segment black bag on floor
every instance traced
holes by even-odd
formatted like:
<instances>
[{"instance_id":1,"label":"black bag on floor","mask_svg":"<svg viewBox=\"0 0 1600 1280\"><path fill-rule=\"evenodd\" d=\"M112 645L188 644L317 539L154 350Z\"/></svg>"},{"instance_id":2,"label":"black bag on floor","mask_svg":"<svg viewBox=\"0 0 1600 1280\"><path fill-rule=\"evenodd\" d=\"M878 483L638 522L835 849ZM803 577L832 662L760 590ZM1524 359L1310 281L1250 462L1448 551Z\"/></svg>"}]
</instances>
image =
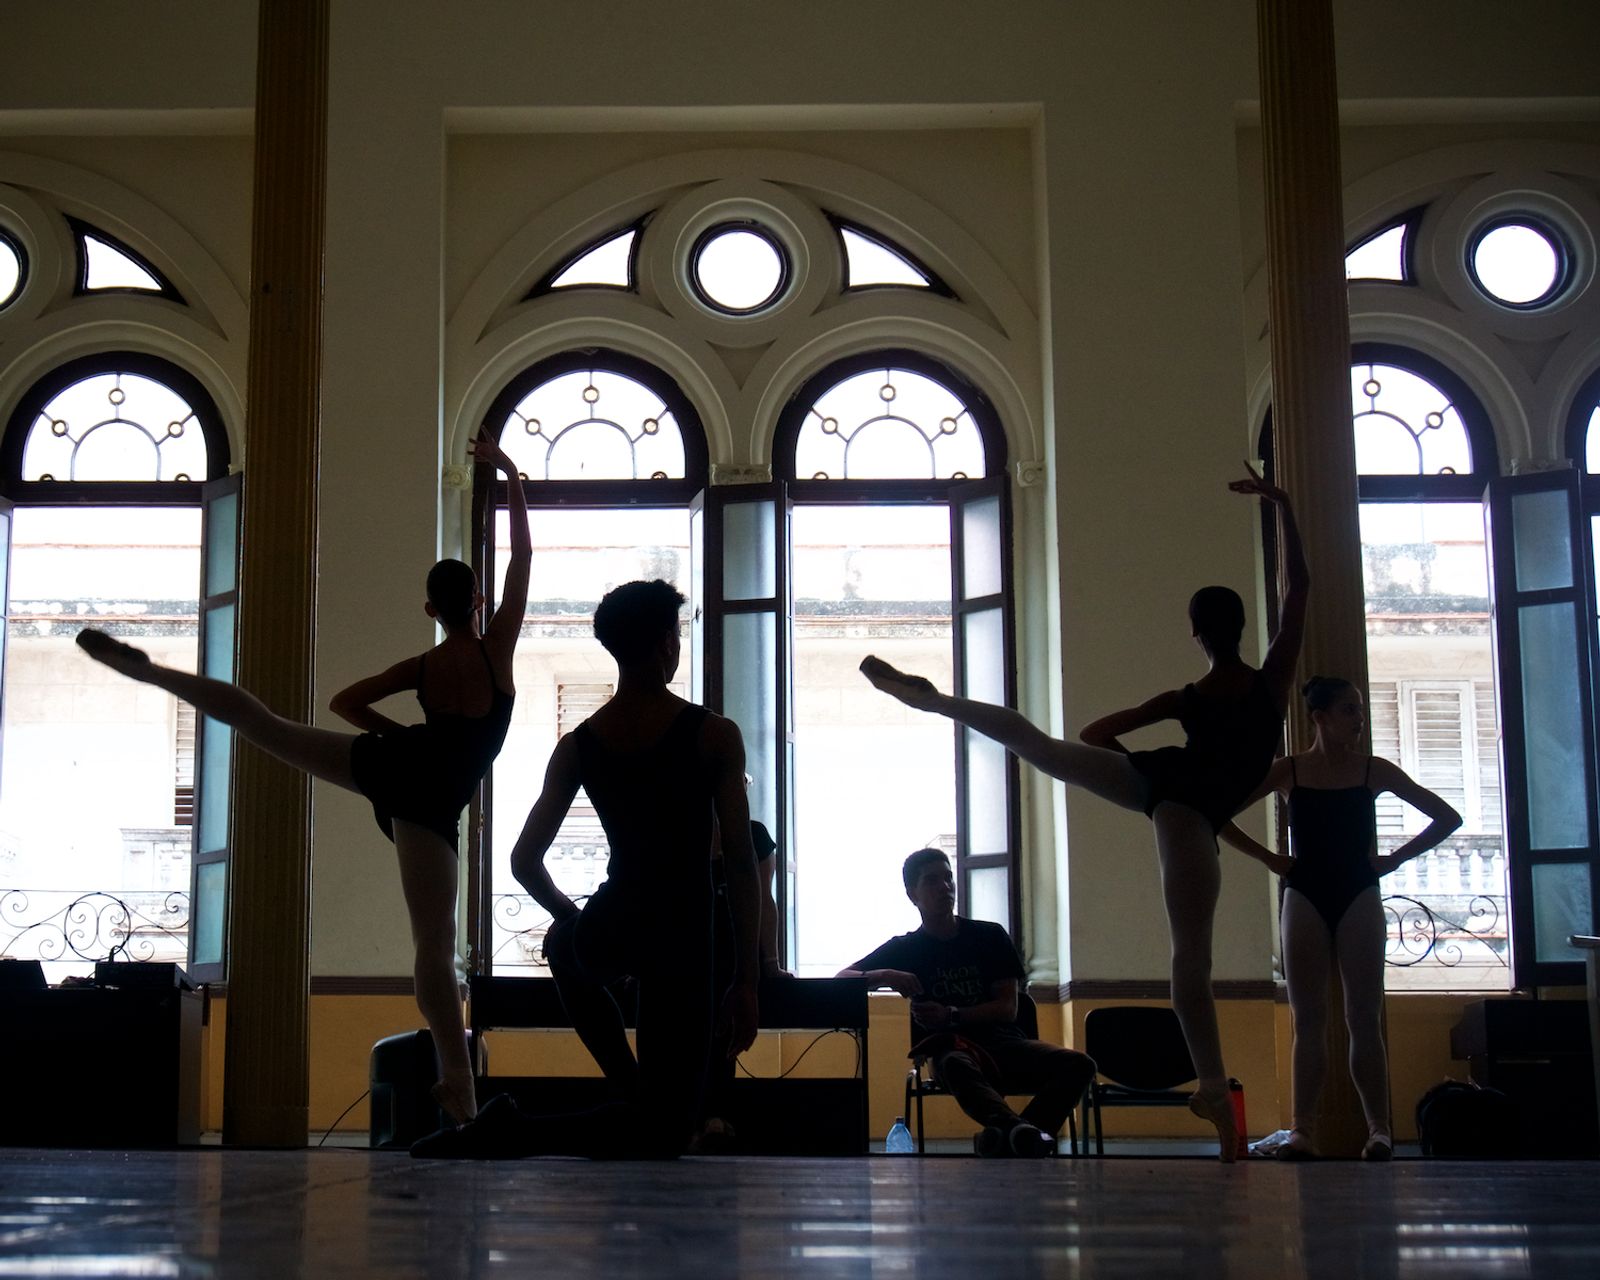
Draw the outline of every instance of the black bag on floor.
<instances>
[{"instance_id":1,"label":"black bag on floor","mask_svg":"<svg viewBox=\"0 0 1600 1280\"><path fill-rule=\"evenodd\" d=\"M1415 1115L1422 1155L1450 1159L1504 1159L1520 1154L1520 1121L1515 1103L1502 1091L1468 1082L1447 1080L1427 1090L1417 1103Z\"/></svg>"}]
</instances>

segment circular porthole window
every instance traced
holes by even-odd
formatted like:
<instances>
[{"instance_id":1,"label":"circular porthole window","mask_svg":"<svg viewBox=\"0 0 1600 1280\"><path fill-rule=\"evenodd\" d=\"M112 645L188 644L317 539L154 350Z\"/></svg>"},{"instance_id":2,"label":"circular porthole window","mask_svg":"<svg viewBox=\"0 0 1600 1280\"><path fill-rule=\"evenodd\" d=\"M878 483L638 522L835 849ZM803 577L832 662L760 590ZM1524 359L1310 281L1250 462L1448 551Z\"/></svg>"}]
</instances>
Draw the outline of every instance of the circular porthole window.
<instances>
[{"instance_id":1,"label":"circular porthole window","mask_svg":"<svg viewBox=\"0 0 1600 1280\"><path fill-rule=\"evenodd\" d=\"M26 260L20 245L2 229L0 229L0 310L9 305L21 292L26 272Z\"/></svg>"},{"instance_id":2,"label":"circular porthole window","mask_svg":"<svg viewBox=\"0 0 1600 1280\"><path fill-rule=\"evenodd\" d=\"M690 255L690 276L695 294L702 303L720 313L740 316L757 314L774 304L788 285L790 276L788 256L778 239L759 224L751 222L723 222L708 228L696 239Z\"/></svg>"},{"instance_id":3,"label":"circular porthole window","mask_svg":"<svg viewBox=\"0 0 1600 1280\"><path fill-rule=\"evenodd\" d=\"M1487 298L1510 309L1529 310L1548 304L1563 292L1570 278L1572 258L1563 238L1553 227L1522 215L1496 219L1483 225L1470 239L1467 248L1467 269L1475 285Z\"/></svg>"}]
</instances>

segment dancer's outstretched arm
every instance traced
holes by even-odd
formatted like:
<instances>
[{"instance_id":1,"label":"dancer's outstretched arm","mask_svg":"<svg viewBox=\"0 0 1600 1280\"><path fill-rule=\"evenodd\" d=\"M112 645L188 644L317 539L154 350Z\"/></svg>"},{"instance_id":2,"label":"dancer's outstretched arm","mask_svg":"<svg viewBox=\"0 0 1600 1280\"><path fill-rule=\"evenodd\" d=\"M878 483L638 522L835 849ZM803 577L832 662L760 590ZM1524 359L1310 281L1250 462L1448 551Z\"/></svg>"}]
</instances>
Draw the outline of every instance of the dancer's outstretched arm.
<instances>
[{"instance_id":1,"label":"dancer's outstretched arm","mask_svg":"<svg viewBox=\"0 0 1600 1280\"><path fill-rule=\"evenodd\" d=\"M579 786L577 747L571 734L560 739L548 763L542 791L531 810L511 853L510 864L514 876L530 895L558 921L577 915L580 909L556 886L545 865L545 857L569 810Z\"/></svg>"},{"instance_id":2,"label":"dancer's outstretched arm","mask_svg":"<svg viewBox=\"0 0 1600 1280\"><path fill-rule=\"evenodd\" d=\"M511 549L499 601L485 633L485 643L505 692L513 692L511 662L525 616L531 564L531 541L523 483L513 461L485 432L472 442L471 450L476 460L491 463L506 476L508 491L508 518Z\"/></svg>"},{"instance_id":3,"label":"dancer's outstretched arm","mask_svg":"<svg viewBox=\"0 0 1600 1280\"><path fill-rule=\"evenodd\" d=\"M874 686L914 708L944 715L994 740L1040 771L1070 784L1080 786L1124 808L1143 809L1147 789L1145 782L1121 753L1057 739L1040 730L1017 711L989 703L942 694L925 678L904 673L871 655L860 664L861 671Z\"/></svg>"},{"instance_id":4,"label":"dancer's outstretched arm","mask_svg":"<svg viewBox=\"0 0 1600 1280\"><path fill-rule=\"evenodd\" d=\"M1288 496L1282 489L1267 482L1247 464L1248 479L1231 482L1229 487L1234 492L1258 496L1272 504L1276 510L1279 534L1280 600L1278 627L1260 667L1280 707L1286 707L1295 682L1294 677L1301 650L1310 582L1310 574L1298 528Z\"/></svg>"}]
</instances>

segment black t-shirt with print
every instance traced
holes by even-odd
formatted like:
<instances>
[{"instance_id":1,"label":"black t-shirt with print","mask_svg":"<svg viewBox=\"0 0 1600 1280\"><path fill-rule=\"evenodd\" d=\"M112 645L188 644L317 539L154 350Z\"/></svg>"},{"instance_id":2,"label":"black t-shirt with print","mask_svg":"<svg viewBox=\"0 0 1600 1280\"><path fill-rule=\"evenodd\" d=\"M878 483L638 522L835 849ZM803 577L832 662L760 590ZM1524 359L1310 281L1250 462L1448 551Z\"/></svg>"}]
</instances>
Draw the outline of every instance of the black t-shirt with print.
<instances>
[{"instance_id":1,"label":"black t-shirt with print","mask_svg":"<svg viewBox=\"0 0 1600 1280\"><path fill-rule=\"evenodd\" d=\"M851 966L855 970L896 969L916 974L925 997L938 1003L960 1009L988 1002L992 983L1010 978L1022 982L1026 975L1008 932L1000 924L957 916L958 932L949 939L937 939L920 929L894 937ZM1025 1038L1020 1028L1013 1023L960 1023L955 1032L977 1043ZM937 1029L921 1027L913 1018L913 1044Z\"/></svg>"}]
</instances>

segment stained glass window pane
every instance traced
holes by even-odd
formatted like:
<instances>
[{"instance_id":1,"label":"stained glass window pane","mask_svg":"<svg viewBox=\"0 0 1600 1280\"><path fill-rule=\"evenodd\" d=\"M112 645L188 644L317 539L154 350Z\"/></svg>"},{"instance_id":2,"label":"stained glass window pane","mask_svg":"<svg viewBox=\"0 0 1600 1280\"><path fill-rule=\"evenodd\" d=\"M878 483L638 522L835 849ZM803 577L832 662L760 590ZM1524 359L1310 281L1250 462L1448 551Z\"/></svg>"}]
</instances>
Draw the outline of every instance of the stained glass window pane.
<instances>
[{"instance_id":1,"label":"stained glass window pane","mask_svg":"<svg viewBox=\"0 0 1600 1280\"><path fill-rule=\"evenodd\" d=\"M633 245L637 235L636 229L629 229L594 246L561 271L550 283L549 289L556 289L589 286L631 287L630 265Z\"/></svg>"},{"instance_id":2,"label":"stained glass window pane","mask_svg":"<svg viewBox=\"0 0 1600 1280\"><path fill-rule=\"evenodd\" d=\"M199 866L196 876L197 900L193 905L191 916L194 934L193 955L195 964L220 964L222 960L222 936L226 910L226 886L227 864L224 860Z\"/></svg>"},{"instance_id":3,"label":"stained glass window pane","mask_svg":"<svg viewBox=\"0 0 1600 1280\"><path fill-rule=\"evenodd\" d=\"M565 373L540 384L521 399L504 421L499 441L523 475L532 480L626 480L660 478L682 479L686 473L683 440L675 415L660 395L634 378L599 367Z\"/></svg>"},{"instance_id":4,"label":"stained glass window pane","mask_svg":"<svg viewBox=\"0 0 1600 1280\"><path fill-rule=\"evenodd\" d=\"M1358 363L1351 370L1352 404L1358 473L1365 475L1428 475L1469 473L1473 468L1470 441L1461 415L1447 394L1421 375L1393 365Z\"/></svg>"},{"instance_id":5,"label":"stained glass window pane","mask_svg":"<svg viewBox=\"0 0 1600 1280\"><path fill-rule=\"evenodd\" d=\"M1573 561L1567 494L1562 490L1515 494L1511 500L1514 531L1516 586L1520 592L1565 588L1572 585Z\"/></svg>"},{"instance_id":6,"label":"stained glass window pane","mask_svg":"<svg viewBox=\"0 0 1600 1280\"><path fill-rule=\"evenodd\" d=\"M111 289L130 289L159 292L163 289L163 283L146 268L135 261L121 250L91 235L85 234L83 238L83 249L86 263L85 288L91 291Z\"/></svg>"},{"instance_id":7,"label":"stained glass window pane","mask_svg":"<svg viewBox=\"0 0 1600 1280\"><path fill-rule=\"evenodd\" d=\"M1524 607L1518 611L1521 665L1530 844L1538 849L1576 849L1588 843L1590 794L1585 761L1582 711L1569 686L1545 678L1545 672L1576 670L1577 658L1572 606L1562 603Z\"/></svg>"},{"instance_id":8,"label":"stained glass window pane","mask_svg":"<svg viewBox=\"0 0 1600 1280\"><path fill-rule=\"evenodd\" d=\"M906 259L885 246L851 229L840 227L840 233L846 256L845 289L877 285L894 285L926 288L931 284L927 277Z\"/></svg>"},{"instance_id":9,"label":"stained glass window pane","mask_svg":"<svg viewBox=\"0 0 1600 1280\"><path fill-rule=\"evenodd\" d=\"M1004 925L1009 925L1008 881L1009 873L1006 867L982 867L972 869L968 875L968 901L961 906L962 914L974 919L990 921Z\"/></svg>"},{"instance_id":10,"label":"stained glass window pane","mask_svg":"<svg viewBox=\"0 0 1600 1280\"><path fill-rule=\"evenodd\" d=\"M204 480L208 474L204 433L192 408L178 392L153 378L127 372L106 372L86 377L59 392L40 411L29 430L24 449L22 479L33 481L115 481Z\"/></svg>"},{"instance_id":11,"label":"stained glass window pane","mask_svg":"<svg viewBox=\"0 0 1600 1280\"><path fill-rule=\"evenodd\" d=\"M806 413L796 444L796 477L803 479L976 479L986 474L982 436L968 406L946 386L919 372L893 367L848 376L819 396Z\"/></svg>"},{"instance_id":12,"label":"stained glass window pane","mask_svg":"<svg viewBox=\"0 0 1600 1280\"><path fill-rule=\"evenodd\" d=\"M1403 224L1369 238L1347 254L1345 261L1345 273L1348 280L1382 280L1398 282L1405 282L1404 250L1407 227Z\"/></svg>"}]
</instances>

